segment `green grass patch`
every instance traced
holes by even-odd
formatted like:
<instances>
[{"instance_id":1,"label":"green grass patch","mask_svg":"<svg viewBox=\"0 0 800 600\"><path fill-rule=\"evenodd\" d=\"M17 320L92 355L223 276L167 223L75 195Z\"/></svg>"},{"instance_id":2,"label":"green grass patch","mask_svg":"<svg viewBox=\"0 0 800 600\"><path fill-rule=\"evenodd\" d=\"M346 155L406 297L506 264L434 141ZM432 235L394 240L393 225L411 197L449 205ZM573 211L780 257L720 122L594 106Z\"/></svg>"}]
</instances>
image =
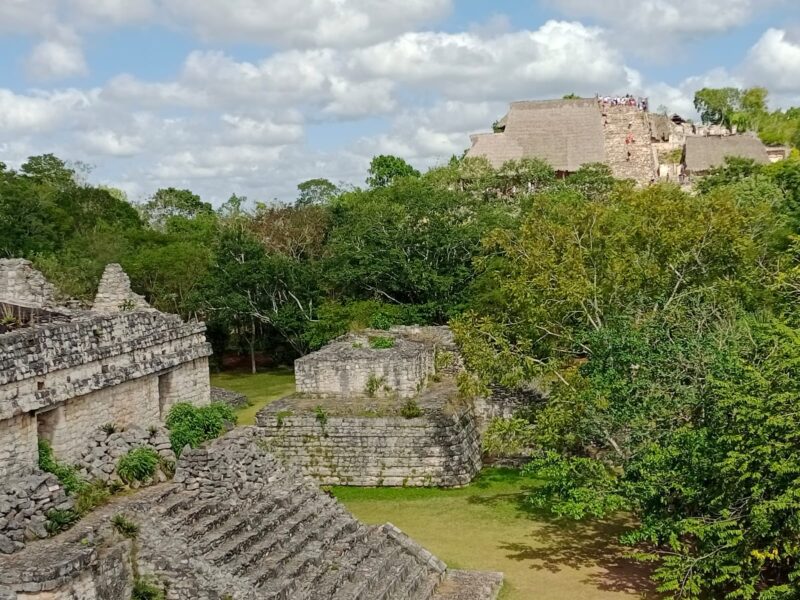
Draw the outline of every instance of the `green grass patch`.
<instances>
[{"instance_id":1,"label":"green grass patch","mask_svg":"<svg viewBox=\"0 0 800 600\"><path fill-rule=\"evenodd\" d=\"M470 486L457 489L417 488L369 488L335 487L332 492L360 519L370 524L393 523L454 568L503 571L507 577L501 600L599 600L652 598L647 569L625 558L616 539L626 525L624 517L614 521L582 523L558 519L529 508L523 500L527 494L536 493L538 483L513 469L486 469Z\"/></svg>"},{"instance_id":2,"label":"green grass patch","mask_svg":"<svg viewBox=\"0 0 800 600\"><path fill-rule=\"evenodd\" d=\"M257 412L271 402L294 392L295 388L294 372L288 368L280 368L254 374L237 372L231 373L211 374L211 385L228 389L241 393L248 397L251 405L237 410L238 424L243 425L254 425Z\"/></svg>"}]
</instances>

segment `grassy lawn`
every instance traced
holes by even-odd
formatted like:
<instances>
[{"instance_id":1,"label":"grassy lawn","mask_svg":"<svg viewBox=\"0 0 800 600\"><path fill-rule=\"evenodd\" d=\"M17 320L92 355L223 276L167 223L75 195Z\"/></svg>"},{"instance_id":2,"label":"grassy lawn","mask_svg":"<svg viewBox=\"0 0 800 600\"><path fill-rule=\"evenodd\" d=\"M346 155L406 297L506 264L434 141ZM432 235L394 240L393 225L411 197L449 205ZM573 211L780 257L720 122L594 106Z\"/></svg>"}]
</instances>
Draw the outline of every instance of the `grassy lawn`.
<instances>
[{"instance_id":1,"label":"grassy lawn","mask_svg":"<svg viewBox=\"0 0 800 600\"><path fill-rule=\"evenodd\" d=\"M211 385L232 390L246 395L252 404L237 411L239 425L254 425L256 414L259 410L272 401L294 392L294 372L288 368L279 368L255 374L235 372L216 374L211 374Z\"/></svg>"},{"instance_id":2,"label":"grassy lawn","mask_svg":"<svg viewBox=\"0 0 800 600\"><path fill-rule=\"evenodd\" d=\"M510 469L487 469L469 487L453 490L409 488L365 488L335 487L334 494L359 518L374 525L390 521L454 568L503 571L506 583L501 598L505 600L626 600L657 597L647 593L650 588L646 568L624 558L616 540L624 524L620 522L575 523L533 513L521 503L524 492L534 490L532 482Z\"/></svg>"}]
</instances>

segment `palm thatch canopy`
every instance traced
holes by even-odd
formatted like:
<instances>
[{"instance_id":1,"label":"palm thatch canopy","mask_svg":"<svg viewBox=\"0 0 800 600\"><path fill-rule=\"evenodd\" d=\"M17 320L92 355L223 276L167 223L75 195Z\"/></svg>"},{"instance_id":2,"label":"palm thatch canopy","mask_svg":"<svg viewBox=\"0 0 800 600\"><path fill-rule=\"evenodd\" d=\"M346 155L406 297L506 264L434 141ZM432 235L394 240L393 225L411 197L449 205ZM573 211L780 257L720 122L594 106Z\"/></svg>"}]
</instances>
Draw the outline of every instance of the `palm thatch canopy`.
<instances>
[{"instance_id":1,"label":"palm thatch canopy","mask_svg":"<svg viewBox=\"0 0 800 600\"><path fill-rule=\"evenodd\" d=\"M701 173L723 165L726 157L737 157L753 159L760 164L767 164L769 160L765 146L759 139L746 135L731 135L729 136L690 136L686 138L685 155L686 170L691 173Z\"/></svg>"},{"instance_id":2,"label":"palm thatch canopy","mask_svg":"<svg viewBox=\"0 0 800 600\"><path fill-rule=\"evenodd\" d=\"M547 162L557 171L574 172L587 163L602 162L606 161L603 125L600 109L595 99L565 99L561 100L513 102L505 119L505 131L501 133L472 135L473 145L466 156L484 156L496 168L510 159L538 158Z\"/></svg>"}]
</instances>

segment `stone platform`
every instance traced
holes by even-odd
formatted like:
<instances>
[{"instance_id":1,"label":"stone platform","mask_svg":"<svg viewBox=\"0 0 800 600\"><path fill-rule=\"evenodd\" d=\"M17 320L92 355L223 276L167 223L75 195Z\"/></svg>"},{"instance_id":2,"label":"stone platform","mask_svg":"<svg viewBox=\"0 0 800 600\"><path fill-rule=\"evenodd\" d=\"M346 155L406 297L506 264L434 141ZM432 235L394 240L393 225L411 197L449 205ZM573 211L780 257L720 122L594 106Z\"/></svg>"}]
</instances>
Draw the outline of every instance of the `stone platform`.
<instances>
[{"instance_id":1,"label":"stone platform","mask_svg":"<svg viewBox=\"0 0 800 600\"><path fill-rule=\"evenodd\" d=\"M445 564L391 525L369 526L359 522L347 510L292 467L285 467L266 450L257 427L235 431L205 448L184 452L173 483L157 486L96 511L71 530L51 540L31 543L23 552L0 558L0 600L117 600L129 598L135 577L142 577L166 592L167 600L253 600L258 599L309 600L493 600L499 587L496 574L468 575L458 571L450 578ZM134 540L123 538L111 524L112 517L121 514L140 528Z\"/></svg>"}]
</instances>

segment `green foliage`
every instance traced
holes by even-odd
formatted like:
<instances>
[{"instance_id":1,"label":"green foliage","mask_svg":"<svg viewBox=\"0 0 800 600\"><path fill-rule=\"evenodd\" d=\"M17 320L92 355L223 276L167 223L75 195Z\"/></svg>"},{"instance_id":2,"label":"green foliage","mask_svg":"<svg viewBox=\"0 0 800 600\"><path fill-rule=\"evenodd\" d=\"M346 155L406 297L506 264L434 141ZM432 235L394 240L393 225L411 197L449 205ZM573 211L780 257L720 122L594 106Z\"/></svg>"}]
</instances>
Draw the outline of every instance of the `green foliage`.
<instances>
[{"instance_id":1,"label":"green foliage","mask_svg":"<svg viewBox=\"0 0 800 600\"><path fill-rule=\"evenodd\" d=\"M79 476L76 468L59 463L54 456L51 445L47 440L40 438L38 442L38 464L40 469L45 472L51 473L57 477L68 494L74 494L79 492L86 487L87 483Z\"/></svg>"},{"instance_id":2,"label":"green foliage","mask_svg":"<svg viewBox=\"0 0 800 600\"><path fill-rule=\"evenodd\" d=\"M492 418L482 439L483 449L492 456L505 457L517 457L534 445L534 427L528 420L521 418L506 419L502 418Z\"/></svg>"},{"instance_id":3,"label":"green foliage","mask_svg":"<svg viewBox=\"0 0 800 600\"><path fill-rule=\"evenodd\" d=\"M289 410L281 410L276 413L276 417L277 427L279 428L283 427L285 419L291 417L293 413Z\"/></svg>"},{"instance_id":4,"label":"green foliage","mask_svg":"<svg viewBox=\"0 0 800 600\"><path fill-rule=\"evenodd\" d=\"M134 539L138 536L139 530L139 526L124 515L119 513L112 518L111 522L115 530L124 537L130 539Z\"/></svg>"},{"instance_id":5,"label":"green foliage","mask_svg":"<svg viewBox=\"0 0 800 600\"><path fill-rule=\"evenodd\" d=\"M51 509L46 515L47 520L45 524L45 528L49 534L54 535L71 528L80 518L79 514L72 510L67 510Z\"/></svg>"},{"instance_id":6,"label":"green foliage","mask_svg":"<svg viewBox=\"0 0 800 600\"><path fill-rule=\"evenodd\" d=\"M419 177L420 173L410 165L403 159L395 156L387 155L374 156L370 164L369 171L369 176L365 182L372 188L387 187L396 180L405 177Z\"/></svg>"},{"instance_id":7,"label":"green foliage","mask_svg":"<svg viewBox=\"0 0 800 600\"><path fill-rule=\"evenodd\" d=\"M371 398L375 396L378 391L385 385L385 377L376 375L375 373L370 373L367 382L365 386L365 394Z\"/></svg>"},{"instance_id":8,"label":"green foliage","mask_svg":"<svg viewBox=\"0 0 800 600\"><path fill-rule=\"evenodd\" d=\"M328 420L328 415L326 411L323 406L317 405L314 409L315 417L321 428L324 430L327 424Z\"/></svg>"},{"instance_id":9,"label":"green foliage","mask_svg":"<svg viewBox=\"0 0 800 600\"><path fill-rule=\"evenodd\" d=\"M98 507L107 503L113 493L120 490L111 489L103 481L97 480L82 486L75 496L75 510L79 515L83 515Z\"/></svg>"},{"instance_id":10,"label":"green foliage","mask_svg":"<svg viewBox=\"0 0 800 600\"><path fill-rule=\"evenodd\" d=\"M395 340L393 337L385 336L369 336L368 341L370 348L375 349L389 349L395 347Z\"/></svg>"},{"instance_id":11,"label":"green foliage","mask_svg":"<svg viewBox=\"0 0 800 600\"><path fill-rule=\"evenodd\" d=\"M166 600L166 596L162 586L159 585L154 579L150 578L137 577L134 582L131 598L131 600Z\"/></svg>"},{"instance_id":12,"label":"green foliage","mask_svg":"<svg viewBox=\"0 0 800 600\"><path fill-rule=\"evenodd\" d=\"M323 178L316 178L301 183L297 186L299 194L296 203L299 206L319 205L328 203L341 193L340 189L328 180Z\"/></svg>"},{"instance_id":13,"label":"green foliage","mask_svg":"<svg viewBox=\"0 0 800 600\"><path fill-rule=\"evenodd\" d=\"M423 415L423 412L417 401L412 398L407 400L401 408L400 411L401 416L407 419L411 419L419 417Z\"/></svg>"},{"instance_id":14,"label":"green foliage","mask_svg":"<svg viewBox=\"0 0 800 600\"><path fill-rule=\"evenodd\" d=\"M171 408L166 419L166 425L170 432L170 440L173 451L179 456L185 446L195 448L204 442L218 437L230 426L236 424L236 414L230 406L224 403L213 403L206 406L196 407L188 403L178 403Z\"/></svg>"},{"instance_id":15,"label":"green foliage","mask_svg":"<svg viewBox=\"0 0 800 600\"><path fill-rule=\"evenodd\" d=\"M128 484L135 482L144 482L152 478L155 474L159 464L160 458L157 452L153 449L149 447L139 447L131 450L119 459L116 467L116 471L122 481Z\"/></svg>"}]
</instances>

